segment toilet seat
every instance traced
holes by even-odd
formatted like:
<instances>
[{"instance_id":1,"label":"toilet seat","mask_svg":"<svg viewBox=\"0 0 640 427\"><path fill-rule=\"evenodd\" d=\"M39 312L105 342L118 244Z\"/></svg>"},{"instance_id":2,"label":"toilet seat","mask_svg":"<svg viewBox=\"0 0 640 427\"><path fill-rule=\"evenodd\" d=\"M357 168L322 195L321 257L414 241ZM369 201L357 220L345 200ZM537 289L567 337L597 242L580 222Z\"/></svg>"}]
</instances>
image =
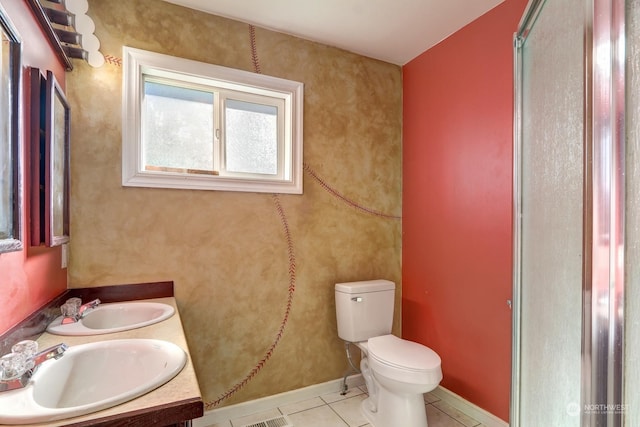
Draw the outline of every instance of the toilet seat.
<instances>
[{"instance_id":1,"label":"toilet seat","mask_svg":"<svg viewBox=\"0 0 640 427\"><path fill-rule=\"evenodd\" d=\"M396 380L417 384L422 383L438 383L442 380L441 359L432 349L418 343L402 339L391 334L368 339L368 355L373 371Z\"/></svg>"}]
</instances>

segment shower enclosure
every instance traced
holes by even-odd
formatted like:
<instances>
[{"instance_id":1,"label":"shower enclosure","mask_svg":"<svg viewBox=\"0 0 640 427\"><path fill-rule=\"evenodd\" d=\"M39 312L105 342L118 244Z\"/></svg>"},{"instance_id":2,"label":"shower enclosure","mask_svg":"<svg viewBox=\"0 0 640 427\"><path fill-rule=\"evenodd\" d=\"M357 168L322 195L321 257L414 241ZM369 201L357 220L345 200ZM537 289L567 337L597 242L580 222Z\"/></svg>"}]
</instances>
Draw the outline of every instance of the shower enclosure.
<instances>
[{"instance_id":1,"label":"shower enclosure","mask_svg":"<svg viewBox=\"0 0 640 427\"><path fill-rule=\"evenodd\" d=\"M639 338L638 265L640 261L638 217L640 184L637 123L638 111L638 35L637 28L639 0L530 0L515 38L514 203L514 243L513 360L511 426L535 427L624 426L640 425L638 356Z\"/></svg>"}]
</instances>

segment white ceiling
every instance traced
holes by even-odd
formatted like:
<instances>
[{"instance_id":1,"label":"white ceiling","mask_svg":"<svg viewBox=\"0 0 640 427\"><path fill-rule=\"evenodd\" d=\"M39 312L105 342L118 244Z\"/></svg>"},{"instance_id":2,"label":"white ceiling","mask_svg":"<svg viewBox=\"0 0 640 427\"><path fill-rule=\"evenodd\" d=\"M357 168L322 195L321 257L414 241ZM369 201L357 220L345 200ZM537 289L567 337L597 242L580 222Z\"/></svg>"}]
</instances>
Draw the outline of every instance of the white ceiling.
<instances>
[{"instance_id":1,"label":"white ceiling","mask_svg":"<svg viewBox=\"0 0 640 427\"><path fill-rule=\"evenodd\" d=\"M169 2L270 29L340 48L366 56L399 65L404 65L448 36L505 0L164 0Z\"/></svg>"}]
</instances>

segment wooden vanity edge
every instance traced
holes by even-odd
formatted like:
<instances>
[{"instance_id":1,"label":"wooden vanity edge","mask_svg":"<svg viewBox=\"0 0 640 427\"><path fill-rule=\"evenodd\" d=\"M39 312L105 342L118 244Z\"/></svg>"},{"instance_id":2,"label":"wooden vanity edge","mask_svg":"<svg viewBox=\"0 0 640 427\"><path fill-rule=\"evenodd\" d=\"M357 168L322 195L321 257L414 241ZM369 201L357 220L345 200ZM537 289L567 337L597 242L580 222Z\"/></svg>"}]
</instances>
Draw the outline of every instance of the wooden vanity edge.
<instances>
[{"instance_id":1,"label":"wooden vanity edge","mask_svg":"<svg viewBox=\"0 0 640 427\"><path fill-rule=\"evenodd\" d=\"M66 427L119 427L123 426L132 427L156 427L179 426L186 420L192 420L204 416L204 404L202 399L193 398L185 400L173 402L168 404L141 409L101 418L97 418L77 423L69 424Z\"/></svg>"}]
</instances>

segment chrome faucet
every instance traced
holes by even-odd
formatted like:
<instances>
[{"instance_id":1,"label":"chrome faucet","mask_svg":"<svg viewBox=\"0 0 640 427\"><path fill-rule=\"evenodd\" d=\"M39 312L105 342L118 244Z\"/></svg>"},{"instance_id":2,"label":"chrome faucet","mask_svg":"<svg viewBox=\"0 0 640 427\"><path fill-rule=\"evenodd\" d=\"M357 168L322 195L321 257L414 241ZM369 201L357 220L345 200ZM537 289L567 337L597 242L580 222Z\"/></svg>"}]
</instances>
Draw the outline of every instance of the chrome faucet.
<instances>
[{"instance_id":1,"label":"chrome faucet","mask_svg":"<svg viewBox=\"0 0 640 427\"><path fill-rule=\"evenodd\" d=\"M37 344L32 341L23 341L12 347L12 352L2 357L2 363L0 366L0 392L24 388L41 364L51 359L60 359L68 348L66 344L62 343L58 344L32 355L20 351L16 347L21 344L28 343L37 349Z\"/></svg>"},{"instance_id":2,"label":"chrome faucet","mask_svg":"<svg viewBox=\"0 0 640 427\"><path fill-rule=\"evenodd\" d=\"M96 308L101 303L100 299L96 299L91 301L80 306L78 310L78 315L81 319L82 318L85 312L90 309Z\"/></svg>"},{"instance_id":3,"label":"chrome faucet","mask_svg":"<svg viewBox=\"0 0 640 427\"><path fill-rule=\"evenodd\" d=\"M68 348L67 344L60 343L44 350L34 355L31 359L34 363L32 370L36 369L44 362L51 359L60 359Z\"/></svg>"},{"instance_id":4,"label":"chrome faucet","mask_svg":"<svg viewBox=\"0 0 640 427\"><path fill-rule=\"evenodd\" d=\"M88 310L96 308L101 302L99 299L96 299L84 304L80 305L81 301L80 298L69 298L61 307L61 311L64 317L61 323L64 324L68 324L78 322L85 314Z\"/></svg>"}]
</instances>

